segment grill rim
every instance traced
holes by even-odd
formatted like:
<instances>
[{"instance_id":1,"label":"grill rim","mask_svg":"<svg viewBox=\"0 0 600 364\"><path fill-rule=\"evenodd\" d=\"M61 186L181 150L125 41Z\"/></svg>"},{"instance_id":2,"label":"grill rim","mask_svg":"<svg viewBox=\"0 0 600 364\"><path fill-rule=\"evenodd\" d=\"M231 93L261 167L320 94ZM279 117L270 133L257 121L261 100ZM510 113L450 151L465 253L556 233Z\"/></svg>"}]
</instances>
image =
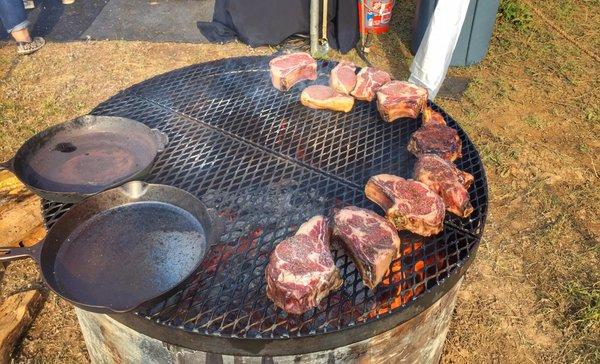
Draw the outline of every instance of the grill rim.
<instances>
[{"instance_id":1,"label":"grill rim","mask_svg":"<svg viewBox=\"0 0 600 364\"><path fill-rule=\"evenodd\" d=\"M421 314L444 296L459 282L475 259L479 244L479 242L465 259L463 264L457 265L456 272L450 275L435 287L424 292L402 310L392 312L376 319L332 332L285 338L243 338L209 335L188 331L176 326L165 325L155 320L132 313L120 314L109 314L110 317L130 328L158 340L174 345L196 350L218 354L248 356L280 356L297 355L330 350L342 347L374 337L407 322Z\"/></svg>"},{"instance_id":2,"label":"grill rim","mask_svg":"<svg viewBox=\"0 0 600 364\"><path fill-rule=\"evenodd\" d=\"M448 221L443 223L459 233L470 236L473 241L473 246L466 256L457 262L446 278L438 280L437 286L426 290L410 302L382 316L330 332L323 332L276 338L241 338L234 335L206 334L197 330L191 331L180 326L173 326L134 313L110 315L116 320L146 335L172 344L199 350L225 354L240 354L252 356L265 355L291 355L326 350L360 341L388 330L413 318L428 308L451 289L465 273L475 257L487 219L488 187L486 173L479 152L466 133L453 118L433 102L428 102L430 106L443 115L445 119L453 123L452 127L457 129L463 140L472 147L474 155L471 160L475 161L480 169L483 192L480 198L481 204L481 214L473 231L469 231ZM187 119L204 124L209 128L224 134L228 132L197 119L185 113L157 102L137 91L163 76L178 72L182 73L199 65L197 64L167 72L144 81L118 93L96 107L92 113L114 99L133 97ZM252 62L268 60L273 56L251 56L212 61L200 65L213 67L227 61ZM337 62L326 61L320 63L320 68ZM237 72L228 65L221 72ZM215 75L215 72L206 72L207 76ZM339 180L346 182L343 178L335 176Z\"/></svg>"}]
</instances>

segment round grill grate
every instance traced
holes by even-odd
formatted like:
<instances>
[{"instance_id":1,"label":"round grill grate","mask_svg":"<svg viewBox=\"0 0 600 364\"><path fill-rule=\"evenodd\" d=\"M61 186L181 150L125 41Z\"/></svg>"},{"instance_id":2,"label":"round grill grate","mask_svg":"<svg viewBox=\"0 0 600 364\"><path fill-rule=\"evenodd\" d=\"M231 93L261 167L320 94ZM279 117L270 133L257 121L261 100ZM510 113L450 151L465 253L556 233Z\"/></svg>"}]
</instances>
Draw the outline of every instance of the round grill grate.
<instances>
[{"instance_id":1,"label":"round grill grate","mask_svg":"<svg viewBox=\"0 0 600 364\"><path fill-rule=\"evenodd\" d=\"M482 233L487 207L487 187L484 170L476 149L457 123L435 105L430 106L444 115L449 126L457 129L463 143L463 157L457 161L457 167L474 175L475 181L470 190L470 198L475 210L470 218L462 219L447 213L444 232L432 238L401 234L403 256L393 263L391 272L377 289L370 291L364 287L353 264L338 243L333 243L333 253L344 280L343 288L329 295L317 308L300 316L288 315L270 302L265 293L264 270L273 247L314 214L328 214L332 208L349 204L382 212L364 197L363 187L370 176L381 173L411 177L415 159L406 149L410 136L421 124L420 120L401 120L388 125L379 118L375 103L358 102L348 114L308 109L299 103L299 94L306 82L283 94L271 87L267 57L244 57L191 66L152 78L118 94L93 110L92 114L121 116L137 120L167 133L170 140L167 150L158 157L148 181L176 186L200 197L226 223L221 245L216 247L207 255L202 269L168 298L129 314L114 316L119 320L154 337L179 345L216 352L279 355L320 350L356 341L390 328L418 314L449 290L463 274L473 257ZM48 227L70 206L45 201L43 207ZM335 62L319 62L319 83L325 85Z\"/></svg>"}]
</instances>

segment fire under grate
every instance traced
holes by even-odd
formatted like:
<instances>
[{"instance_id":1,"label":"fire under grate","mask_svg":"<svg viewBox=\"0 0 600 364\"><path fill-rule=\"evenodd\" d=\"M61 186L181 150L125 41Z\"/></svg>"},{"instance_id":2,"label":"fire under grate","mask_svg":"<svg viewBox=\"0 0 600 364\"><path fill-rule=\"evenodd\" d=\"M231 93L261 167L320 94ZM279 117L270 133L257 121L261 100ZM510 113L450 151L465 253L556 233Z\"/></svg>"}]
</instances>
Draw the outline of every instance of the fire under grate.
<instances>
[{"instance_id":1,"label":"fire under grate","mask_svg":"<svg viewBox=\"0 0 600 364\"><path fill-rule=\"evenodd\" d=\"M380 119L374 103L356 102L354 109L348 114L309 109L299 103L299 91L309 83L299 84L285 94L275 90L270 83L267 57L244 57L191 66L152 78L118 94L93 110L92 114L128 117L164 131L170 139L167 149L159 156L147 181L179 187L201 198L225 224L220 244L209 252L200 270L163 301L146 306L133 313L114 316L119 320L149 335L179 345L218 352L231 352L278 355L314 351L354 342L391 328L423 311L452 287L464 273L473 258L483 231L487 207L487 187L484 170L476 148L455 121L434 104L433 108L443 114L449 126L457 129L463 143L463 157L457 161L457 167L474 175L475 181L470 190L470 198L475 210L470 218L462 219L447 213L444 232L429 239L401 233L403 256L393 263L389 274L373 292L364 287L357 270L337 241L333 242L333 253L344 280L342 288L326 297L318 307L301 315L289 315L274 306L266 296L264 272L271 251L278 242L294 233L298 226L315 214L329 214L333 208L351 204L382 212L364 197L363 187L370 176L381 173L411 177L415 159L406 149L410 136L421 124L420 120L400 120L389 125ZM47 226L51 226L69 206L45 201L43 207ZM319 62L319 83L325 85L335 62ZM291 344L289 338L304 339L301 346Z\"/></svg>"}]
</instances>

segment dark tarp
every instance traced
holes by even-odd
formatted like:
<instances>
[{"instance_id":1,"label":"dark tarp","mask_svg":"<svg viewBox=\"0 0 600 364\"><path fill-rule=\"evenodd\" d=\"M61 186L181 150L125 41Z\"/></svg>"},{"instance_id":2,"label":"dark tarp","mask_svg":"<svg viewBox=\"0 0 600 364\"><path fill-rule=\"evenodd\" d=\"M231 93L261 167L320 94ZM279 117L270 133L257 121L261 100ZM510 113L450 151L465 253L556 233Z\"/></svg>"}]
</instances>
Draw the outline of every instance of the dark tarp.
<instances>
[{"instance_id":1,"label":"dark tarp","mask_svg":"<svg viewBox=\"0 0 600 364\"><path fill-rule=\"evenodd\" d=\"M241 41L253 47L264 45L275 45L296 34L309 34L310 14L310 0L216 0L213 18L213 22L198 22L198 27L203 35L211 42L228 42L237 38ZM328 0L328 39L331 46L345 53L354 48L359 38L357 0Z\"/></svg>"}]
</instances>

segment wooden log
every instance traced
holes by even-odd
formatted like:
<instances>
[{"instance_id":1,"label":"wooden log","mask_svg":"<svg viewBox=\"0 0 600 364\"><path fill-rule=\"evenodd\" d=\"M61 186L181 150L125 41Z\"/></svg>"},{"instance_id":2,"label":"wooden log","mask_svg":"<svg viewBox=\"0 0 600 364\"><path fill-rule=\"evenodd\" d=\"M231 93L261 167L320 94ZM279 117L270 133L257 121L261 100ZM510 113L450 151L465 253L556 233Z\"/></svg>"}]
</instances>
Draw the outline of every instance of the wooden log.
<instances>
[{"instance_id":1,"label":"wooden log","mask_svg":"<svg viewBox=\"0 0 600 364\"><path fill-rule=\"evenodd\" d=\"M45 235L39 197L33 194L10 173L4 171L0 173L0 246L9 247L19 246L21 242L26 246L34 244Z\"/></svg>"},{"instance_id":2,"label":"wooden log","mask_svg":"<svg viewBox=\"0 0 600 364\"><path fill-rule=\"evenodd\" d=\"M0 363L8 363L10 360L10 356L15 346L19 340L26 331L41 307L42 299L41 293L37 290L31 290L12 295L5 300L0 307Z\"/></svg>"}]
</instances>

